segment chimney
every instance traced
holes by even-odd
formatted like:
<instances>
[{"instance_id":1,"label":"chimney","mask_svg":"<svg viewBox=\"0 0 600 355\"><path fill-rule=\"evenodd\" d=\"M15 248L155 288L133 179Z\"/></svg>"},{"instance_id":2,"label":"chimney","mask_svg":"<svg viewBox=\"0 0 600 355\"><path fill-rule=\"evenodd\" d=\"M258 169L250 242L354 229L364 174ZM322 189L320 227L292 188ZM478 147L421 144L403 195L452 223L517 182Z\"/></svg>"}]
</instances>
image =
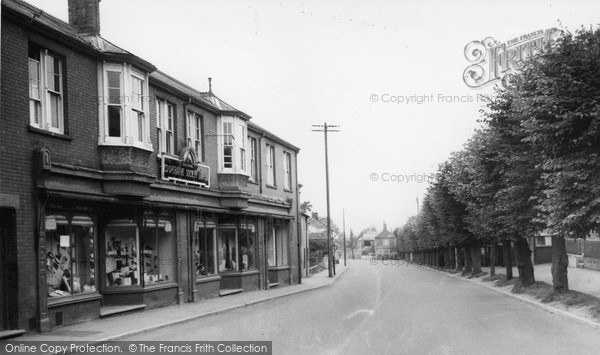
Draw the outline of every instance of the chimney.
<instances>
[{"instance_id":1,"label":"chimney","mask_svg":"<svg viewBox=\"0 0 600 355\"><path fill-rule=\"evenodd\" d=\"M77 33L88 35L100 35L100 23L99 4L101 0L68 0L69 24L77 29Z\"/></svg>"},{"instance_id":2,"label":"chimney","mask_svg":"<svg viewBox=\"0 0 600 355\"><path fill-rule=\"evenodd\" d=\"M387 225L385 221L383 223L383 231L387 231Z\"/></svg>"},{"instance_id":3,"label":"chimney","mask_svg":"<svg viewBox=\"0 0 600 355\"><path fill-rule=\"evenodd\" d=\"M316 212L312 212L312 218L316 220L318 220L318 213Z\"/></svg>"}]
</instances>

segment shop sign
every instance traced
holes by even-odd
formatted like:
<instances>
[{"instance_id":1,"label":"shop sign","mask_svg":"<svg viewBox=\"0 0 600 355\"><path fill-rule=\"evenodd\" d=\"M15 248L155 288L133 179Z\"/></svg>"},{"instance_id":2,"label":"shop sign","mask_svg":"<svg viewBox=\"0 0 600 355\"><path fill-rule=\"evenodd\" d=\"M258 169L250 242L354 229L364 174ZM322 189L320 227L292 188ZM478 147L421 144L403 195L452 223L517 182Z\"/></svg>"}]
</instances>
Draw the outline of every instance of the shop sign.
<instances>
[{"instance_id":1,"label":"shop sign","mask_svg":"<svg viewBox=\"0 0 600 355\"><path fill-rule=\"evenodd\" d=\"M499 82L505 88L512 74L522 69L525 60L537 54L549 44L555 41L560 32L558 29L554 28L544 30L540 30L514 38L504 43L497 41L492 37L488 37L481 41L473 41L466 45L464 51L465 58L472 63L463 71L463 80L469 87L476 88L481 87L487 84Z\"/></svg>"},{"instance_id":2,"label":"shop sign","mask_svg":"<svg viewBox=\"0 0 600 355\"><path fill-rule=\"evenodd\" d=\"M199 163L195 149L189 147L185 147L178 158L173 157L163 154L161 161L161 178L164 180L207 187L209 187L210 167Z\"/></svg>"}]
</instances>

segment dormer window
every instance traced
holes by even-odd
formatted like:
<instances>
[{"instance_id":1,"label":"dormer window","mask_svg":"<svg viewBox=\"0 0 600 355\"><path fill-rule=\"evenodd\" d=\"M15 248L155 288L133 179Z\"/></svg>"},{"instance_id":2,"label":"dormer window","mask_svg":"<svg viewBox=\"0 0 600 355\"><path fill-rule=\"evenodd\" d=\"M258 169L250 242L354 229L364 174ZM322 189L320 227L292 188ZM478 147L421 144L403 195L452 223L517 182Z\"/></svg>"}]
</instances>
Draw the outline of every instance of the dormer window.
<instances>
[{"instance_id":1,"label":"dormer window","mask_svg":"<svg viewBox=\"0 0 600 355\"><path fill-rule=\"evenodd\" d=\"M148 75L135 69L128 63L121 64L103 63L99 82L101 95L100 116L100 136L99 145L122 145L133 146L152 151L152 145L150 141L148 105Z\"/></svg>"},{"instance_id":2,"label":"dormer window","mask_svg":"<svg viewBox=\"0 0 600 355\"><path fill-rule=\"evenodd\" d=\"M219 149L219 172L226 173L233 173L249 175L248 166L248 157L246 153L247 149L247 125L246 121L238 117L222 116L220 120L218 139Z\"/></svg>"}]
</instances>

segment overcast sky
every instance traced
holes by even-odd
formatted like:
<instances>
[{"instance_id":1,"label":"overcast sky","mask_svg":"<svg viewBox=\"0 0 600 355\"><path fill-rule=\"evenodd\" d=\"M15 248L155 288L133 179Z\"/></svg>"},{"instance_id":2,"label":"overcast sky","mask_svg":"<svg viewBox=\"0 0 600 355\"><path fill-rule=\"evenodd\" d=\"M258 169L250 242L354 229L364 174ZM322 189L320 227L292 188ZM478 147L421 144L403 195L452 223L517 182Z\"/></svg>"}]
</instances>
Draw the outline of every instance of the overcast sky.
<instances>
[{"instance_id":1,"label":"overcast sky","mask_svg":"<svg viewBox=\"0 0 600 355\"><path fill-rule=\"evenodd\" d=\"M600 22L600 1L366 1L232 1L164 0L101 0L101 36L150 62L161 70L201 91L208 91L208 77L212 77L214 94L253 117L253 121L299 147L299 181L303 186L300 201L312 201L313 209L326 216L324 145L322 133L311 132L311 124L340 124L340 132L329 134L331 213L335 223L342 227L342 209L346 215L346 228L357 232L373 224L380 231L385 220L391 230L405 223L408 217L417 213L417 195L421 201L428 184L417 182L416 175L432 174L452 151L459 150L476 128L482 103L477 100L477 94L491 94L494 88L472 89L465 85L461 76L469 63L464 56L464 47L471 41L492 37L501 42L542 29L558 27L574 30L582 26L597 26ZM67 21L67 0L28 0L32 4ZM390 103L391 96L427 96L429 103ZM391 182L392 175L413 176L411 182ZM466 103L446 96L459 96Z\"/></svg>"}]
</instances>

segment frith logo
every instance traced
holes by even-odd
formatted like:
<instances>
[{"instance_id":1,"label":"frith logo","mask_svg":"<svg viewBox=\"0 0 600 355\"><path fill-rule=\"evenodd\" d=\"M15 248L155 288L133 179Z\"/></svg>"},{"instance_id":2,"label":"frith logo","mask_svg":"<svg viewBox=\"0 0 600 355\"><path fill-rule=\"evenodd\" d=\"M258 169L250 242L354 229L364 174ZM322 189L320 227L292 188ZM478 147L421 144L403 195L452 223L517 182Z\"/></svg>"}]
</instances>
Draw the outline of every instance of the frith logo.
<instances>
[{"instance_id":1,"label":"frith logo","mask_svg":"<svg viewBox=\"0 0 600 355\"><path fill-rule=\"evenodd\" d=\"M488 37L481 41L473 41L466 45L464 50L464 54L467 60L472 63L464 70L463 77L464 82L470 87L475 88L483 86L487 84L499 81L503 87L506 87L512 74L522 69L524 60L538 53L549 44L555 41L560 32L557 28L545 29L520 36L503 43L498 42L493 37Z\"/></svg>"}]
</instances>

